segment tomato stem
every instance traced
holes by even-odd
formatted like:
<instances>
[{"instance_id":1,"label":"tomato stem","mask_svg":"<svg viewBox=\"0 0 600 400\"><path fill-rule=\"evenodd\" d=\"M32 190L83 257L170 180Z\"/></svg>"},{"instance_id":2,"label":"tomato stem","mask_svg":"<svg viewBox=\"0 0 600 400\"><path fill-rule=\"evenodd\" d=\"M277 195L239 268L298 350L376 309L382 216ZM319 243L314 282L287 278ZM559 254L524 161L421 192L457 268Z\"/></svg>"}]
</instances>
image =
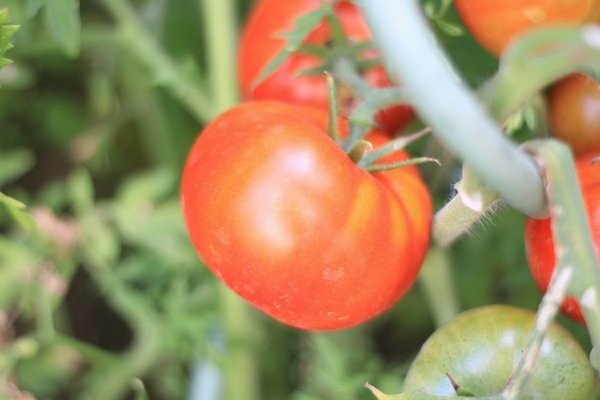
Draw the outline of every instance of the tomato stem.
<instances>
[{"instance_id":1,"label":"tomato stem","mask_svg":"<svg viewBox=\"0 0 600 400\"><path fill-rule=\"evenodd\" d=\"M557 259L556 271L560 271L569 268L574 268L574 272L572 282L568 289L568 293L579 299L594 349L591 360L594 367L600 371L600 309L598 298L600 291L600 269L591 236L589 223L585 213L586 208L581 193L571 151L567 145L555 140L546 140L531 143L528 147L540 158L548 184L546 185L552 221L552 229Z\"/></svg>"},{"instance_id":2,"label":"tomato stem","mask_svg":"<svg viewBox=\"0 0 600 400\"><path fill-rule=\"evenodd\" d=\"M107 10L113 17L117 23L123 45L130 49L132 54L147 68L159 83L163 86L200 122L208 122L215 114L210 98L202 89L201 83L191 77L178 65L173 62L166 54L152 39L152 35L146 30L128 2L121 0L101 0Z\"/></svg>"},{"instance_id":3,"label":"tomato stem","mask_svg":"<svg viewBox=\"0 0 600 400\"><path fill-rule=\"evenodd\" d=\"M545 212L545 201L541 179L534 163L529 156L515 147L502 133L500 128L481 105L477 98L457 76L428 27L417 0L365 0L363 4L373 33L380 44L390 67L402 81L410 97L411 103L427 123L431 125L436 135L444 145L471 165L489 186L498 191L514 207L528 215L539 215Z\"/></svg>"},{"instance_id":4,"label":"tomato stem","mask_svg":"<svg viewBox=\"0 0 600 400\"><path fill-rule=\"evenodd\" d=\"M161 326L156 315L140 297L123 285L122 281L116 278L111 267L101 254L89 253L86 257L86 263L87 271L104 294L109 304L132 326L134 340L131 346L116 363L107 365L102 364L91 374L92 378L81 397L93 399L113 399L120 398L125 392L132 378L143 375L156 361L160 353Z\"/></svg>"},{"instance_id":5,"label":"tomato stem","mask_svg":"<svg viewBox=\"0 0 600 400\"><path fill-rule=\"evenodd\" d=\"M410 144L431 132L431 128L427 127L412 134L400 137L390 141L384 145L368 153L359 161L358 166L365 167L370 165L378 160L405 148L406 146Z\"/></svg>"},{"instance_id":6,"label":"tomato stem","mask_svg":"<svg viewBox=\"0 0 600 400\"><path fill-rule=\"evenodd\" d=\"M570 282L573 275L573 267L565 266L562 268L556 268L555 270L548 290L544 296L538 310L534 327L527 346L522 356L518 365L503 392L505 400L516 400L521 398L530 379L535 369L536 364L545 335L557 314L560 306L565 297Z\"/></svg>"},{"instance_id":7,"label":"tomato stem","mask_svg":"<svg viewBox=\"0 0 600 400\"><path fill-rule=\"evenodd\" d=\"M454 187L457 193L444 207L437 212L434 219L433 232L433 238L435 243L442 247L447 247L484 216L493 210L500 200L498 193L490 189L475 175L471 168L470 169L466 163L463 167L463 177Z\"/></svg>"},{"instance_id":8,"label":"tomato stem","mask_svg":"<svg viewBox=\"0 0 600 400\"><path fill-rule=\"evenodd\" d=\"M600 28L595 26L585 27L556 27L533 30L516 41L503 55L500 61L500 67L496 75L483 86L480 91L489 107L490 112L500 121L520 108L537 93L542 89L558 79L575 72L586 71L597 76L600 72L600 46L591 38L600 36Z\"/></svg>"},{"instance_id":9,"label":"tomato stem","mask_svg":"<svg viewBox=\"0 0 600 400\"><path fill-rule=\"evenodd\" d=\"M336 142L340 141L339 140L339 135L337 131L338 111L337 93L335 79L330 73L326 72L328 90L329 104L329 111L328 118L327 133L330 138Z\"/></svg>"},{"instance_id":10,"label":"tomato stem","mask_svg":"<svg viewBox=\"0 0 600 400\"><path fill-rule=\"evenodd\" d=\"M438 159L427 157L418 157L402 161L388 164L377 164L371 165L365 168L369 172L374 173L387 171L408 166L412 165L416 165L424 163L434 163L442 166Z\"/></svg>"}]
</instances>

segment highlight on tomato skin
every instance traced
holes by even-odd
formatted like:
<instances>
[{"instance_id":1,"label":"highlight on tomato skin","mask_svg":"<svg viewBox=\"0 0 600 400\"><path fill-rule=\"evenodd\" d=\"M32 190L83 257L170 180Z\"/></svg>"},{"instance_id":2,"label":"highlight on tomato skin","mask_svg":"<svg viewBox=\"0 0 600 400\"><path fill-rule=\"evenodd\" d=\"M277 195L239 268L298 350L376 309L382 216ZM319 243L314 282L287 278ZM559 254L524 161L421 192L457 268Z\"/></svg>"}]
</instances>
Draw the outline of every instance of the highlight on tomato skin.
<instances>
[{"instance_id":1,"label":"highlight on tomato skin","mask_svg":"<svg viewBox=\"0 0 600 400\"><path fill-rule=\"evenodd\" d=\"M357 167L326 133L327 113L318 109L294 106L276 102L251 102L229 109L208 125L192 147L184 169L182 183L182 200L184 216L193 245L208 268L229 287L256 307L281 322L301 329L326 330L346 328L359 324L383 312L406 293L416 278L429 241L432 207L428 191L414 167L371 174ZM409 156L400 151L391 157L403 159ZM372 140L376 142L385 135L375 133Z\"/></svg>"},{"instance_id":2,"label":"highlight on tomato skin","mask_svg":"<svg viewBox=\"0 0 600 400\"><path fill-rule=\"evenodd\" d=\"M555 25L578 25L589 22L595 22L600 15L600 2L596 0L455 0L454 4L459 15L467 28L480 45L494 55L499 56L512 41L520 35L534 28Z\"/></svg>"},{"instance_id":3,"label":"highlight on tomato skin","mask_svg":"<svg viewBox=\"0 0 600 400\"><path fill-rule=\"evenodd\" d=\"M574 74L559 81L552 86L548 94L548 107L551 135L568 144L572 149L575 155L580 155L594 151L600 151L600 84L592 78L581 74Z\"/></svg>"},{"instance_id":4,"label":"highlight on tomato skin","mask_svg":"<svg viewBox=\"0 0 600 400\"><path fill-rule=\"evenodd\" d=\"M525 224L525 244L527 259L530 271L538 287L545 292L548 288L556 260L550 218L539 220L528 217ZM592 238L596 255L600 259L600 201L600 164L591 162L595 158L600 157L600 152L592 152L576 159L576 169L590 225ZM577 300L569 296L562 305L563 312L574 320L583 324L585 320Z\"/></svg>"},{"instance_id":5,"label":"highlight on tomato skin","mask_svg":"<svg viewBox=\"0 0 600 400\"><path fill-rule=\"evenodd\" d=\"M319 7L321 0L259 0L244 25L240 41L238 60L238 74L242 95L247 100L276 100L294 104L313 106L327 111L329 102L326 76L297 76L302 70L317 67L322 63L317 57L297 53L290 56L277 71L256 87L252 85L263 69L285 48L286 43L280 34L292 29L297 18ZM349 1L341 1L336 5L335 10L345 33L350 40L357 43L370 40L372 36L362 12L358 6ZM380 130L390 134L396 133L405 127L415 116L411 106L399 105L384 110L377 115L376 122ZM377 66L364 71L364 79L377 88L393 86L383 66ZM322 45L332 37L329 28L324 22L307 38L307 43ZM376 55L373 51L368 51L363 57ZM346 108L343 112L346 116L351 109Z\"/></svg>"}]
</instances>

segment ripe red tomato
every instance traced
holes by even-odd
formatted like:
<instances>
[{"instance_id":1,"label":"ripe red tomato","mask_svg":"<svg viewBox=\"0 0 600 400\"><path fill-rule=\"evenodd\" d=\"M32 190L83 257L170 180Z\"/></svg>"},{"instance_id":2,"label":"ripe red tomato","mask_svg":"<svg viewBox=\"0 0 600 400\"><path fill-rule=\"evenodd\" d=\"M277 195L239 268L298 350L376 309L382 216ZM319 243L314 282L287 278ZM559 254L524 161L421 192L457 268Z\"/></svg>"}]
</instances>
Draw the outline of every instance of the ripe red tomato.
<instances>
[{"instance_id":1,"label":"ripe red tomato","mask_svg":"<svg viewBox=\"0 0 600 400\"><path fill-rule=\"evenodd\" d=\"M404 392L421 391L425 394L456 398L456 392L450 377L463 389L478 397L490 396L503 390L517 365L528 343L530 332L534 324L534 313L512 307L495 305L483 307L465 312L436 331L425 343L411 366L404 383ZM586 400L595 398L595 375L586 354L569 332L557 324L552 324L547 332L534 371L521 399L568 400Z\"/></svg>"},{"instance_id":2,"label":"ripe red tomato","mask_svg":"<svg viewBox=\"0 0 600 400\"><path fill-rule=\"evenodd\" d=\"M580 155L592 151L600 151L600 84L592 78L579 74L574 74L554 84L549 93L548 100L551 134L555 137L569 144L576 155Z\"/></svg>"},{"instance_id":3,"label":"ripe red tomato","mask_svg":"<svg viewBox=\"0 0 600 400\"><path fill-rule=\"evenodd\" d=\"M543 292L547 289L555 264L555 256L551 228L551 219L540 220L528 218L525 225L525 241L527 257L530 270L537 284ZM576 166L579 182L586 207L596 254L600 257L600 210L600 164L592 164L593 157L599 157L600 153L590 153L577 159ZM567 298L562 307L564 312L574 320L584 323L584 319L577 301L573 298Z\"/></svg>"},{"instance_id":4,"label":"ripe red tomato","mask_svg":"<svg viewBox=\"0 0 600 400\"><path fill-rule=\"evenodd\" d=\"M285 48L286 41L280 37L281 33L291 30L297 18L319 7L321 0L260 0L254 9L245 26L241 38L238 59L238 73L243 97L248 100L277 100L296 104L313 106L324 110L328 108L328 92L325 76L296 76L300 71L320 65L320 61L317 57L296 53L289 57L278 70L254 89L252 83L273 58ZM362 42L373 38L358 6L348 1L341 1L335 8L336 13L348 38L356 42ZM395 133L404 127L412 118L414 114L409 106L394 106L379 113L376 120L380 129L385 132ZM364 78L375 87L389 87L391 83L383 67L379 66L365 71ZM307 43L323 45L332 36L326 23L322 24L307 38ZM353 103L347 99L343 103ZM347 114L349 110L345 109L343 113Z\"/></svg>"},{"instance_id":5,"label":"ripe red tomato","mask_svg":"<svg viewBox=\"0 0 600 400\"><path fill-rule=\"evenodd\" d=\"M480 44L494 55L500 55L509 43L520 35L533 28L554 25L575 25L594 20L599 15L600 7L598 0L454 0L455 6L466 27Z\"/></svg>"},{"instance_id":6,"label":"ripe red tomato","mask_svg":"<svg viewBox=\"0 0 600 400\"><path fill-rule=\"evenodd\" d=\"M193 244L206 265L233 290L265 313L282 322L299 328L326 330L344 328L358 324L386 310L405 293L414 281L428 245L432 208L428 192L414 167L374 174L370 174L354 165L349 158L325 133L327 114L321 110L272 102L250 102L228 110L209 124L191 149L183 174L182 185L182 200L185 219ZM399 160L408 156L401 152L385 161ZM372 142L381 143L383 134L373 134Z\"/></svg>"}]
</instances>

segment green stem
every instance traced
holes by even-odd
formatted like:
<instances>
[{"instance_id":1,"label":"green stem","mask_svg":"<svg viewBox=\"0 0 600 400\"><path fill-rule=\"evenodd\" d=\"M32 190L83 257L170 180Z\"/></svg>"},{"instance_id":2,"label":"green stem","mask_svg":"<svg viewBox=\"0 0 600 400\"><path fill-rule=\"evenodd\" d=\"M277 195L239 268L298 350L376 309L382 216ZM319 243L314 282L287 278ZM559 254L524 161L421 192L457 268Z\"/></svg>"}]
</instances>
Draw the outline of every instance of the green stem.
<instances>
[{"instance_id":1,"label":"green stem","mask_svg":"<svg viewBox=\"0 0 600 400\"><path fill-rule=\"evenodd\" d=\"M147 303L139 296L128 289L112 272L109 265L104 262L101 256L91 253L87 260L87 265L90 275L105 294L105 297L111 306L131 325L133 332L133 343L127 351L115 362L99 365L92 375L90 383L82 397L92 399L118 399L124 394L133 378L142 376L155 362L160 352L161 327L157 317Z\"/></svg>"},{"instance_id":2,"label":"green stem","mask_svg":"<svg viewBox=\"0 0 600 400\"><path fill-rule=\"evenodd\" d=\"M216 105L216 112L220 113L238 103L238 86L236 66L237 26L235 15L236 0L199 0L203 11L203 21L207 39L207 56L210 89L213 101Z\"/></svg>"},{"instance_id":3,"label":"green stem","mask_svg":"<svg viewBox=\"0 0 600 400\"><path fill-rule=\"evenodd\" d=\"M256 330L257 323L253 317L248 306L238 296L225 286L221 285L219 291L219 296L222 313L222 321L226 331L226 359L224 360L225 370L224 394L223 399L228 400L252 400L259 399L260 395L256 348L257 335Z\"/></svg>"},{"instance_id":4,"label":"green stem","mask_svg":"<svg viewBox=\"0 0 600 400\"><path fill-rule=\"evenodd\" d=\"M498 120L502 120L517 110L543 88L560 78L578 71L586 71L596 75L600 74L600 46L595 38L600 37L600 28L593 26L587 27L558 27L536 30L516 42L502 57L498 73L481 88L483 98L493 116Z\"/></svg>"},{"instance_id":5,"label":"green stem","mask_svg":"<svg viewBox=\"0 0 600 400\"><path fill-rule=\"evenodd\" d=\"M215 114L216 110L213 109L213 103L202 89L200 84L197 80L192 78L170 59L160 47L151 39L151 35L145 29L128 2L121 0L100 0L116 21L121 34L120 38L133 55L150 71L156 81L166 88L199 122L208 122Z\"/></svg>"},{"instance_id":6,"label":"green stem","mask_svg":"<svg viewBox=\"0 0 600 400\"><path fill-rule=\"evenodd\" d=\"M534 328L524 353L508 384L502 393L507 400L518 400L524 392L527 384L534 372L536 363L541 350L543 340L547 331L552 323L558 312L561 304L564 299L573 274L573 268L568 266L556 269L549 289L544 296L537 313Z\"/></svg>"},{"instance_id":7,"label":"green stem","mask_svg":"<svg viewBox=\"0 0 600 400\"><path fill-rule=\"evenodd\" d=\"M369 172L374 173L378 172L382 172L404 167L412 165L427 163L434 163L438 165L441 165L438 159L427 157L418 157L402 161L388 164L377 164L371 165L365 168Z\"/></svg>"},{"instance_id":8,"label":"green stem","mask_svg":"<svg viewBox=\"0 0 600 400\"><path fill-rule=\"evenodd\" d=\"M338 113L338 109L337 94L336 85L334 77L330 74L326 72L328 92L329 105L329 109L327 127L327 133L330 138L336 142L340 141L339 140L339 136L337 131Z\"/></svg>"},{"instance_id":9,"label":"green stem","mask_svg":"<svg viewBox=\"0 0 600 400\"><path fill-rule=\"evenodd\" d=\"M541 159L548 182L547 186L549 203L552 220L552 228L557 258L557 269L571 268L575 269L573 280L568 293L579 299L594 349L592 353L592 363L597 370L600 366L600 360L598 352L600 348L600 305L598 301L598 295L600 291L600 270L594 248L588 220L585 212L586 208L580 190L571 152L567 145L555 140L548 140L532 143L530 147Z\"/></svg>"},{"instance_id":10,"label":"green stem","mask_svg":"<svg viewBox=\"0 0 600 400\"><path fill-rule=\"evenodd\" d=\"M384 145L371 151L364 156L359 163L359 166L367 166L382 158L394 153L398 151L427 134L431 132L431 128L427 127L412 134L400 137L390 141Z\"/></svg>"},{"instance_id":11,"label":"green stem","mask_svg":"<svg viewBox=\"0 0 600 400\"><path fill-rule=\"evenodd\" d=\"M442 247L447 247L467 231L474 224L494 206L499 200L497 197L484 204L482 209L478 210L472 208L465 205L465 199L458 194L449 201L445 206L436 213L433 226L433 239L436 244Z\"/></svg>"},{"instance_id":12,"label":"green stem","mask_svg":"<svg viewBox=\"0 0 600 400\"><path fill-rule=\"evenodd\" d=\"M247 304L223 285L219 292L220 305L223 317L223 321L226 337L226 356L224 364L225 383L224 400L254 400L259 398L258 373L256 347L254 334L257 328L257 324ZM200 0L200 5L203 12L203 20L205 24L209 65L209 80L216 108L220 112L235 105L238 100L238 86L236 78L236 42L237 34L236 30L237 22L235 18L235 0Z\"/></svg>"},{"instance_id":13,"label":"green stem","mask_svg":"<svg viewBox=\"0 0 600 400\"><path fill-rule=\"evenodd\" d=\"M429 251L421 269L419 276L419 282L427 301L430 305L436 326L441 326L450 321L460 312L460 308L452 276L452 264L447 253L442 248L432 247Z\"/></svg>"},{"instance_id":14,"label":"green stem","mask_svg":"<svg viewBox=\"0 0 600 400\"><path fill-rule=\"evenodd\" d=\"M417 0L363 0L370 25L392 69L403 82L413 105L433 129L436 136L452 151L470 164L489 186L500 193L509 204L528 215L544 215L545 203L542 182L533 160L509 141L479 102L477 98L458 77L428 28ZM398 40L398 38L410 38L410 40Z\"/></svg>"}]
</instances>

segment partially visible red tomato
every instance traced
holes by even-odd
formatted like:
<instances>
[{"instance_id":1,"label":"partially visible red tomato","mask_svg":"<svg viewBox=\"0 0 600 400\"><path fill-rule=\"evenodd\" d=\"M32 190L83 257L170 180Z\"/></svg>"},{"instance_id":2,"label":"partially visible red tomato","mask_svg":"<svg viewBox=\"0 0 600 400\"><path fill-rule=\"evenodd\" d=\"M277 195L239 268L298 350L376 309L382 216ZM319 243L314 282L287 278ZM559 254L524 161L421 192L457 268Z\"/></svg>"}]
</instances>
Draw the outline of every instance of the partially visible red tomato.
<instances>
[{"instance_id":1,"label":"partially visible red tomato","mask_svg":"<svg viewBox=\"0 0 600 400\"><path fill-rule=\"evenodd\" d=\"M556 260L550 219L539 220L528 218L525 225L525 241L527 257L530 270L537 284L545 292L549 284ZM577 159L576 166L579 182L586 208L596 255L600 258L600 164L592 164L592 159L600 156L597 152L588 154ZM574 298L567 298L562 307L564 312L574 320L584 323L584 319L578 303Z\"/></svg>"},{"instance_id":2,"label":"partially visible red tomato","mask_svg":"<svg viewBox=\"0 0 600 400\"><path fill-rule=\"evenodd\" d=\"M184 169L182 184L182 200L185 219L194 246L208 267L233 290L265 313L282 322L299 328L325 330L351 327L385 311L409 289L417 274L428 244L432 210L429 194L414 167L373 174L358 168L325 132L328 113L321 110L272 102L251 102L236 107L222 114L209 124L193 146ZM385 161L394 161L406 158L406 153L398 152ZM385 140L382 134L375 133L370 137L376 145Z\"/></svg>"},{"instance_id":3,"label":"partially visible red tomato","mask_svg":"<svg viewBox=\"0 0 600 400\"><path fill-rule=\"evenodd\" d=\"M600 151L600 84L595 80L582 74L574 74L554 84L549 92L548 100L551 135L569 144L576 155L580 155L592 151Z\"/></svg>"},{"instance_id":4,"label":"partially visible red tomato","mask_svg":"<svg viewBox=\"0 0 600 400\"><path fill-rule=\"evenodd\" d=\"M297 104L313 106L327 111L328 105L328 92L325 76L297 76L302 70L319 66L321 62L317 57L296 53L289 57L278 70L253 90L252 86L253 82L274 57L285 48L286 42L280 35L292 29L297 18L319 7L321 0L261 0L257 4L245 26L241 38L238 59L238 71L243 97L249 100L277 100ZM372 39L371 34L359 7L348 1L341 1L335 9L345 33L349 39L358 43ZM414 116L412 109L407 106L394 106L379 113L376 120L380 129L389 133L395 133L404 127ZM379 66L366 71L364 77L371 84L376 87L387 87L392 85L383 67ZM324 45L331 37L328 25L323 23L307 38L307 43ZM375 55L370 51L369 56Z\"/></svg>"},{"instance_id":5,"label":"partially visible red tomato","mask_svg":"<svg viewBox=\"0 0 600 400\"><path fill-rule=\"evenodd\" d=\"M517 37L531 29L538 27L556 25L575 25L594 20L598 17L600 10L600 2L596 0L455 0L454 4L465 25L478 42L486 49L494 55L500 55L509 43Z\"/></svg>"}]
</instances>

